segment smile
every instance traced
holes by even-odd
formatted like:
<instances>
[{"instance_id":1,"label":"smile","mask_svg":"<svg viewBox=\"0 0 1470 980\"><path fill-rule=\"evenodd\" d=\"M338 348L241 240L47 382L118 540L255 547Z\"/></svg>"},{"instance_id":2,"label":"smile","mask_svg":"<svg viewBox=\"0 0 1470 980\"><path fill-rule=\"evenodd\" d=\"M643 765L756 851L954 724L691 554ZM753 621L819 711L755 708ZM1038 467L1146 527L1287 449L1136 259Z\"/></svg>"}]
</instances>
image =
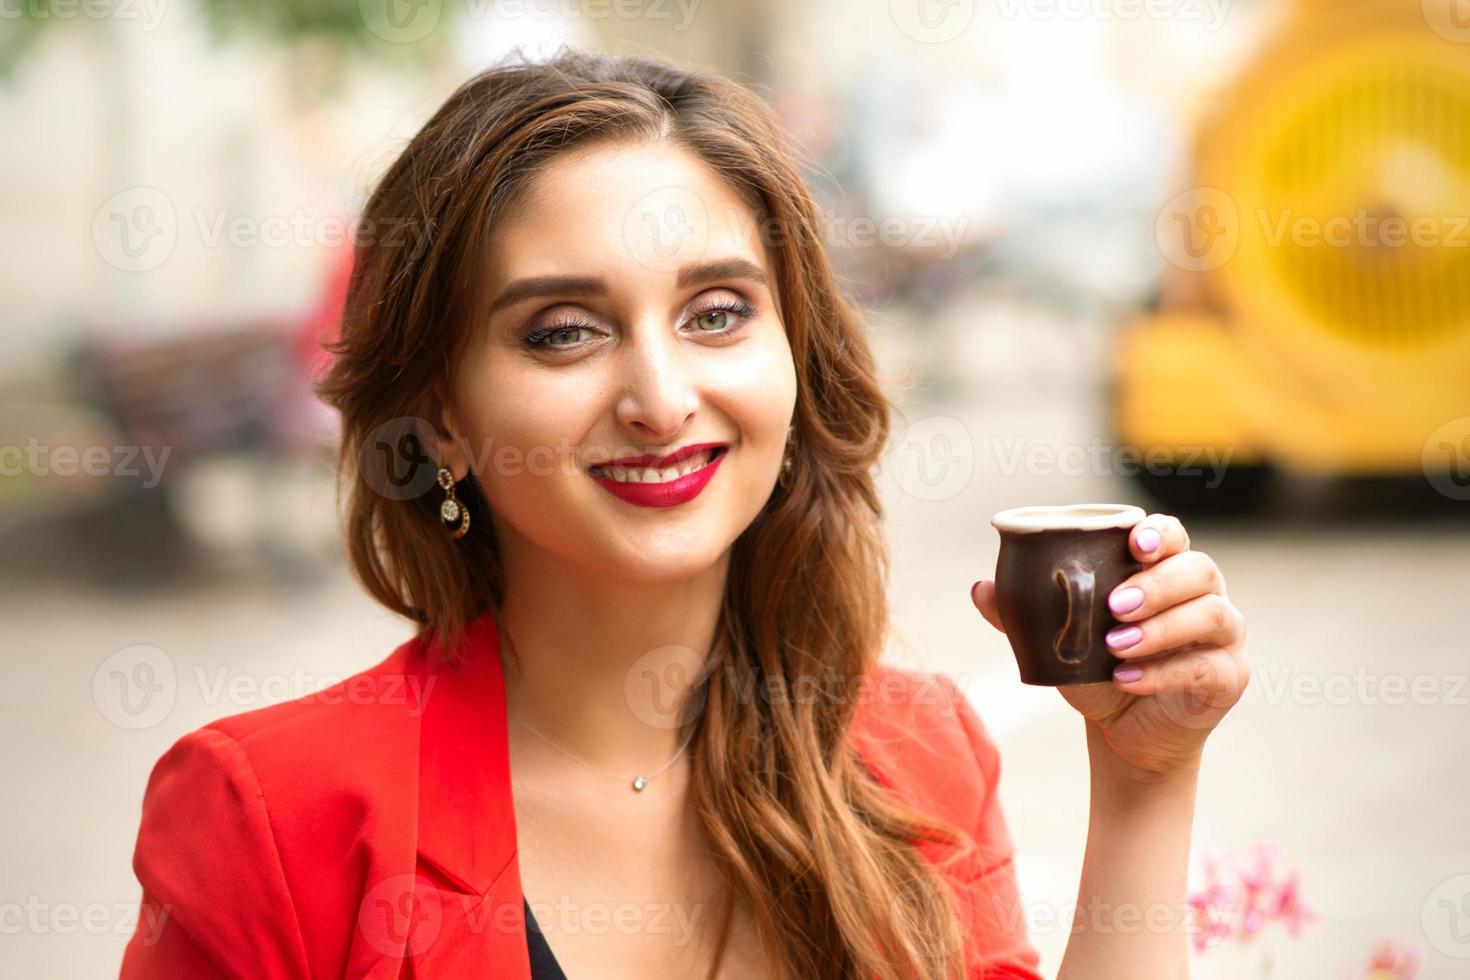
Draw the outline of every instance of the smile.
<instances>
[{"instance_id":1,"label":"smile","mask_svg":"<svg viewBox=\"0 0 1470 980\"><path fill-rule=\"evenodd\" d=\"M650 467L626 467L613 465L595 466L591 468L592 475L613 479L619 482L650 483L669 483L709 465L714 459L725 451L723 447L714 447L669 467L661 469Z\"/></svg>"},{"instance_id":2,"label":"smile","mask_svg":"<svg viewBox=\"0 0 1470 980\"><path fill-rule=\"evenodd\" d=\"M597 483L623 500L639 506L666 507L686 502L699 494L709 482L726 454L726 446L711 448L664 468L606 465L592 466L589 471Z\"/></svg>"}]
</instances>

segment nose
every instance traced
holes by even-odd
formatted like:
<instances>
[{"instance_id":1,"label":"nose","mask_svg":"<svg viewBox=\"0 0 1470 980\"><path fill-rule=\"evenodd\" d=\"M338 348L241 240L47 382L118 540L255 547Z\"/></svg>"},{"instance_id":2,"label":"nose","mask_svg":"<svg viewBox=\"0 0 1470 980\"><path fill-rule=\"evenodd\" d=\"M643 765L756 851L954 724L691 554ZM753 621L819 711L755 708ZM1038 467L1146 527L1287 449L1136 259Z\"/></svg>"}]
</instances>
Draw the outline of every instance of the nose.
<instances>
[{"instance_id":1,"label":"nose","mask_svg":"<svg viewBox=\"0 0 1470 980\"><path fill-rule=\"evenodd\" d=\"M680 347L679 340L666 328L649 320L644 327L630 332L630 342L623 348L618 368L623 378L615 414L622 428L640 443L663 443L673 441L696 412L699 402L696 368L691 355Z\"/></svg>"}]
</instances>

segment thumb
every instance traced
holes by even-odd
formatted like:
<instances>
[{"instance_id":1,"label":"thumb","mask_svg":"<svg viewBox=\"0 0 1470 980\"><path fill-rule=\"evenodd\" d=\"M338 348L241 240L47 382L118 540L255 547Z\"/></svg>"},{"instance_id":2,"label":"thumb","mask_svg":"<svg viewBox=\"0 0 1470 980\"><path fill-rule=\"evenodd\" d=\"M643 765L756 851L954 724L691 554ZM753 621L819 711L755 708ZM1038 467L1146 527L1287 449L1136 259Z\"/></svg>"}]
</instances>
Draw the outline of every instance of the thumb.
<instances>
[{"instance_id":1,"label":"thumb","mask_svg":"<svg viewBox=\"0 0 1470 980\"><path fill-rule=\"evenodd\" d=\"M985 619L996 629L1004 633L1005 629L1001 622L996 604L994 580L982 579L973 584L970 592L972 601Z\"/></svg>"}]
</instances>

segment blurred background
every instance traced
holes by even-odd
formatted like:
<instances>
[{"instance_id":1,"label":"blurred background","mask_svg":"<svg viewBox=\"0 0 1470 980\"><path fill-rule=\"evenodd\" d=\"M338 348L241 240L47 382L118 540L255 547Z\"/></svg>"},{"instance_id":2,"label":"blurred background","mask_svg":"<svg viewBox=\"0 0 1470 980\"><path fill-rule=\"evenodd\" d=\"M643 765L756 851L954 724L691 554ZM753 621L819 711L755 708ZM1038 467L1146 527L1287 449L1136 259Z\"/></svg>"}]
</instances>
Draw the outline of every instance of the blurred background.
<instances>
[{"instance_id":1,"label":"blurred background","mask_svg":"<svg viewBox=\"0 0 1470 980\"><path fill-rule=\"evenodd\" d=\"M148 769L177 736L219 716L310 693L379 660L411 631L360 593L341 558L332 473L334 418L309 395L349 272L356 209L403 143L466 76L516 50L540 58L567 44L713 66L758 87L808 156L833 258L872 317L872 336L902 416L881 473L893 547L894 659L956 676L1002 747L1002 787L1031 934L1053 976L1065 948L1087 828L1087 769L1081 722L1053 691L1020 686L1007 644L969 605L968 585L995 568L994 511L1021 504L1119 500L1182 516L1250 622L1251 687L1211 741L1199 800L1191 888L1202 916L1196 977L1470 978L1470 520L1470 4L1462 0L364 0L5 0L0 3L0 611L4 624L0 732L10 804L0 818L0 919L6 976L115 976L140 897L129 863Z\"/></svg>"}]
</instances>

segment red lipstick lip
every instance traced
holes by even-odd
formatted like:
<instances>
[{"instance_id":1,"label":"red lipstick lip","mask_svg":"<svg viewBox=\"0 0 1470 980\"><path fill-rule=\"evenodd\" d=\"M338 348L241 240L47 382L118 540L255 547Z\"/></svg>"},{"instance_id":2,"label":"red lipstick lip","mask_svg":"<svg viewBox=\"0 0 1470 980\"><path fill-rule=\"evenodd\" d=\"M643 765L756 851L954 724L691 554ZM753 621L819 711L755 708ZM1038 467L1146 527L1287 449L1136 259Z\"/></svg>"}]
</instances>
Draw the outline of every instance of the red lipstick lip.
<instances>
[{"instance_id":1,"label":"red lipstick lip","mask_svg":"<svg viewBox=\"0 0 1470 980\"><path fill-rule=\"evenodd\" d=\"M619 482L613 478L591 473L592 478L600 485L614 495L627 502L641 507L672 507L692 500L705 488L728 453L722 452L715 455L712 461L699 469L667 483L647 483Z\"/></svg>"},{"instance_id":2,"label":"red lipstick lip","mask_svg":"<svg viewBox=\"0 0 1470 980\"><path fill-rule=\"evenodd\" d=\"M600 467L615 466L663 469L687 458L717 447L724 447L728 444L717 442L708 442L687 446L661 457L648 454L618 457L608 461L592 464Z\"/></svg>"}]
</instances>

